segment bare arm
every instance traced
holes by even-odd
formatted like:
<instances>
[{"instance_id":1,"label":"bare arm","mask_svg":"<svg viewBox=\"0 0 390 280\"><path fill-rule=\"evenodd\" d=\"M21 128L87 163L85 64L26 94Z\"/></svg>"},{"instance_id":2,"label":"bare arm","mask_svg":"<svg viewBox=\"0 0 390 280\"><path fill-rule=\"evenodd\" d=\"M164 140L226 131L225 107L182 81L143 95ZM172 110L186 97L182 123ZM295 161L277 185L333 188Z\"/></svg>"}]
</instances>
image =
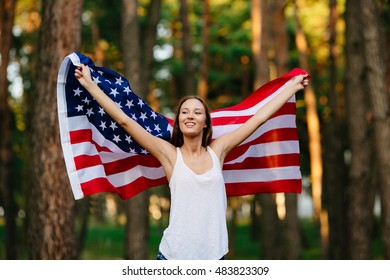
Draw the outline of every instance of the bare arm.
<instances>
[{"instance_id":1,"label":"bare arm","mask_svg":"<svg viewBox=\"0 0 390 280\"><path fill-rule=\"evenodd\" d=\"M149 133L141 126L131 118L128 116L92 81L90 71L88 67L84 65L80 65L75 71L75 75L80 83L95 99L104 110L120 125L124 128L126 132L130 135L150 153L158 159L164 167L165 170L167 168L166 164L172 165L171 157L174 147L168 142Z\"/></svg>"},{"instance_id":2,"label":"bare arm","mask_svg":"<svg viewBox=\"0 0 390 280\"><path fill-rule=\"evenodd\" d=\"M292 78L291 81L284 90L269 102L260 109L249 119L241 126L236 130L222 136L217 139L211 143L211 146L216 153L219 157L221 162L222 163L227 154L234 148L245 140L274 114L298 91L303 89L308 83L307 75L299 75Z\"/></svg>"}]
</instances>

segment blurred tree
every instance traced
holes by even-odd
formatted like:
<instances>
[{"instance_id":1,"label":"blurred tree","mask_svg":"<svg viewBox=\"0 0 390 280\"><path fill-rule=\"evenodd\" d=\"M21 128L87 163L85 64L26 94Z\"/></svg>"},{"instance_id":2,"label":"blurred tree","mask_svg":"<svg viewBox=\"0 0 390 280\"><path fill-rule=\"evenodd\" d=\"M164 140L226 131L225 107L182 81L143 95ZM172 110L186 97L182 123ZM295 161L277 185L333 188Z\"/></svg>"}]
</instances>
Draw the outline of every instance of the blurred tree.
<instances>
[{"instance_id":1,"label":"blurred tree","mask_svg":"<svg viewBox=\"0 0 390 280\"><path fill-rule=\"evenodd\" d=\"M137 12L138 4L136 0L123 0L122 3L123 7L121 17L121 39L122 55L124 62L125 76L132 81L133 90L139 95L144 97L145 91L140 91L141 85L140 45L138 40L134 40L134 38L140 38L139 24ZM147 192L143 192L125 202L126 208L125 248L125 259L146 259L147 255L147 235L148 222L147 212L148 214Z\"/></svg>"},{"instance_id":2,"label":"blurred tree","mask_svg":"<svg viewBox=\"0 0 390 280\"><path fill-rule=\"evenodd\" d=\"M348 181L348 177L343 175L347 173L347 168L344 159L344 153L346 149L347 135L342 133L345 129L344 97L340 89L338 78L338 64L339 58L337 50L341 47L337 43L337 31L336 27L339 17L339 13L336 0L331 0L329 3L329 65L329 87L328 100L329 112L323 123L323 161L328 163L324 165L323 188L323 203L322 207L328 211L329 227L329 245L326 259L345 259L346 255L346 210L344 206L345 200L346 186Z\"/></svg>"},{"instance_id":3,"label":"blurred tree","mask_svg":"<svg viewBox=\"0 0 390 280\"><path fill-rule=\"evenodd\" d=\"M200 61L199 74L199 78L197 88L197 95L206 100L208 96L208 82L209 60L209 55L210 33L210 19L209 4L209 0L203 0L203 11L202 22L203 20L202 29L202 49Z\"/></svg>"},{"instance_id":4,"label":"blurred tree","mask_svg":"<svg viewBox=\"0 0 390 280\"><path fill-rule=\"evenodd\" d=\"M140 38L141 48L141 57L137 58L140 60L141 74L140 92L141 96L146 97L151 91L151 86L152 76L154 64L154 47L156 46L157 34L157 25L159 24L161 17L161 10L162 0L151 0L147 8L147 12L144 26L141 30Z\"/></svg>"},{"instance_id":5,"label":"blurred tree","mask_svg":"<svg viewBox=\"0 0 390 280\"><path fill-rule=\"evenodd\" d=\"M323 256L328 249L328 238L329 234L328 229L328 219L326 210L322 206L322 181L323 171L322 152L320 126L320 122L317 110L317 99L313 87L310 83L309 86L304 89L304 97L306 108L306 116L308 128L310 157L311 180L313 204L314 204L314 216L320 222L320 227ZM303 32L302 25L298 16L299 10L297 2L294 2L294 12L296 28L296 35L295 40L299 55L299 63L302 68L309 72L310 72L308 55L309 53L309 49L305 33Z\"/></svg>"},{"instance_id":6,"label":"blurred tree","mask_svg":"<svg viewBox=\"0 0 390 280\"><path fill-rule=\"evenodd\" d=\"M381 3L381 7L380 12L381 10L381 16L383 24L384 34L385 32L384 43L387 47L388 46L390 45L390 1L388 0L382 0ZM390 89L390 48L386 48L386 60L387 70L386 68L387 76L387 84Z\"/></svg>"},{"instance_id":7,"label":"blurred tree","mask_svg":"<svg viewBox=\"0 0 390 280\"><path fill-rule=\"evenodd\" d=\"M122 57L124 61L124 73L125 77L131 81L131 87L137 94L145 96L145 90L141 91L141 71L140 64L141 48L140 41L133 38L140 38L140 25L137 12L138 8L138 0L122 0L122 6L123 6L121 18L122 19L121 26L121 41Z\"/></svg>"},{"instance_id":8,"label":"blurred tree","mask_svg":"<svg viewBox=\"0 0 390 280\"><path fill-rule=\"evenodd\" d=\"M138 15L137 13L138 1L134 0L123 0L122 27L121 44L125 68L125 75L132 83L133 90L142 98L146 98L150 88L150 80L152 71L153 53L153 48L156 43L156 27L160 18L161 0L152 0L149 5L147 22L145 30L141 35ZM145 191L126 201L126 216L127 218L125 236L125 257L128 259L147 259L148 255L149 207L149 192ZM133 38L140 38L136 40Z\"/></svg>"},{"instance_id":9,"label":"blurred tree","mask_svg":"<svg viewBox=\"0 0 390 280\"><path fill-rule=\"evenodd\" d=\"M179 98L187 95L195 95L195 83L194 74L193 57L192 44L191 31L189 19L189 13L188 0L180 0L180 11L181 33L181 43L182 41L181 49L183 64L183 71L181 76L183 81L183 89L180 91L178 96Z\"/></svg>"},{"instance_id":10,"label":"blurred tree","mask_svg":"<svg viewBox=\"0 0 390 280\"><path fill-rule=\"evenodd\" d=\"M141 47L138 38L140 38L140 30L137 12L138 8L138 0L122 0L123 9L121 16L121 27L122 31L121 38L122 55L124 62L126 78L130 79L133 90L141 97L145 97L145 86L141 86ZM125 201L126 211L125 246L125 259L146 259L148 250L147 242L148 238L148 199L147 190Z\"/></svg>"},{"instance_id":11,"label":"blurred tree","mask_svg":"<svg viewBox=\"0 0 390 280\"><path fill-rule=\"evenodd\" d=\"M271 79L282 75L289 72L289 40L287 31L286 16L285 9L287 4L287 0L278 0L272 1L270 17L273 20L269 23L272 33L270 37L272 46L268 51L273 55L271 64L274 69L275 77L271 77ZM297 204L297 194L293 193L287 193L285 194L278 194L279 196L284 197L284 201L286 212L283 224L284 225L282 233L283 243L283 247L282 258L289 259L299 259L301 248L301 236L299 226L299 222ZM297 95L301 94L300 91Z\"/></svg>"},{"instance_id":12,"label":"blurred tree","mask_svg":"<svg viewBox=\"0 0 390 280\"><path fill-rule=\"evenodd\" d=\"M90 219L90 215L91 211L90 212L91 202L95 201L92 199L93 198L89 196L84 198L80 201L76 201L75 206L74 216L77 221L78 217L80 221L79 223L80 225L78 234L76 238L76 250L77 254L76 257L78 260L81 256L85 248L85 243L87 235L88 227Z\"/></svg>"},{"instance_id":13,"label":"blurred tree","mask_svg":"<svg viewBox=\"0 0 390 280\"><path fill-rule=\"evenodd\" d=\"M371 124L369 118L369 98L367 94L367 86L362 33L363 24L361 17L360 1L347 0L346 5L346 12L345 16L346 24L346 79L345 83L346 103L348 122L348 133L351 152L351 160L349 174L349 186L346 192L347 206L348 236L345 249L347 249L345 257L349 259L361 259L365 260L373 258L372 247L374 220L374 215L373 210L376 190L371 181L371 177L376 174L371 170L375 164L373 161L373 149L371 133Z\"/></svg>"},{"instance_id":14,"label":"blurred tree","mask_svg":"<svg viewBox=\"0 0 390 280\"><path fill-rule=\"evenodd\" d=\"M361 0L362 20L364 23L363 28L363 32L365 56L365 62L367 69L367 74L368 90L372 108L376 158L378 162L381 201L381 230L383 246L384 259L390 259L390 140L390 97L388 92L385 60L382 55L386 53L383 48L383 35L381 31L382 22L380 20L378 7L376 1Z\"/></svg>"},{"instance_id":15,"label":"blurred tree","mask_svg":"<svg viewBox=\"0 0 390 280\"><path fill-rule=\"evenodd\" d=\"M267 28L271 22L269 19L270 16L263 7L267 5L267 1L263 0L251 0L251 32L252 40L251 47L254 73L253 90L258 88L269 80L270 75L269 64L267 55L268 45L267 45L270 35ZM256 205L263 207L261 200L261 194L256 194L253 199L251 221L251 235L253 240L262 240L261 236L259 236L260 228L260 214L256 211ZM267 236L266 232L262 233ZM266 242L264 243L268 244L271 242ZM269 197L270 200L273 197Z\"/></svg>"},{"instance_id":16,"label":"blurred tree","mask_svg":"<svg viewBox=\"0 0 390 280\"><path fill-rule=\"evenodd\" d=\"M38 58L35 71L35 91L30 105L32 118L30 125L30 145L31 149L29 161L29 180L27 233L28 255L29 259L74 259L76 255L76 244L74 232L74 220L73 213L74 199L68 187L68 180L62 155L57 117L56 87L58 70L63 59L66 55L80 48L81 38L81 14L83 1L74 0L66 1L42 0L42 21L38 44Z\"/></svg>"},{"instance_id":17,"label":"blurred tree","mask_svg":"<svg viewBox=\"0 0 390 280\"><path fill-rule=\"evenodd\" d=\"M9 93L8 89L9 83L7 77L7 70L10 59L10 52L12 45L12 31L14 20L16 0L5 0L0 2L0 129L1 133L0 144L0 205L4 206L6 226L5 235L5 245L6 259L17 259L18 255L18 246L14 245L19 243L16 227L17 206L15 201L13 189L14 183L12 180L12 162L14 158L12 153L11 140L11 134L12 128L11 124L12 112L9 105Z\"/></svg>"},{"instance_id":18,"label":"blurred tree","mask_svg":"<svg viewBox=\"0 0 390 280\"><path fill-rule=\"evenodd\" d=\"M271 16L269 11L265 8L269 6L268 1L264 0L251 0L251 27L252 43L251 48L253 57L254 65L254 82L253 89L257 89L264 84L269 81L270 77L269 63L267 55L268 49L268 43L270 39L270 32L272 20L270 18Z\"/></svg>"},{"instance_id":19,"label":"blurred tree","mask_svg":"<svg viewBox=\"0 0 390 280\"><path fill-rule=\"evenodd\" d=\"M252 36L253 40L252 44L253 58L255 62L255 75L254 79L255 81L254 88L258 87L270 80L270 70L269 68L270 62L267 55L272 48L269 42L271 42L271 30L273 24L280 24L273 21L271 16L272 12L272 6L267 0L252 0L251 18L252 22ZM261 207L260 226L262 250L261 252L264 259L281 259L281 244L280 223L276 209L275 194L260 194L255 196L258 200Z\"/></svg>"}]
</instances>

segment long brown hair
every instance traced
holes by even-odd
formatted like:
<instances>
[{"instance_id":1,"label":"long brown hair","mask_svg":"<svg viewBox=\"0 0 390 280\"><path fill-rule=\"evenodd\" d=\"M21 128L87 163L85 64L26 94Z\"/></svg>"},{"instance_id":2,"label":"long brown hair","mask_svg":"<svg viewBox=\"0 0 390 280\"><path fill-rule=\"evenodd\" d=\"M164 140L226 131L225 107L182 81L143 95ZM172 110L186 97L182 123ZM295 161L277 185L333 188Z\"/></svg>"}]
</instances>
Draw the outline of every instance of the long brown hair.
<instances>
[{"instance_id":1,"label":"long brown hair","mask_svg":"<svg viewBox=\"0 0 390 280\"><path fill-rule=\"evenodd\" d=\"M205 108L206 118L206 126L203 130L202 141L202 145L203 147L207 147L210 143L212 139L212 126L210 113L210 109L206 102L201 98L197 96L185 96L180 100L176 109L176 115L172 134L171 143L176 147L180 147L184 144L183 134L180 130L179 125L179 118L180 110L184 102L190 99L195 99L201 102L204 108Z\"/></svg>"}]
</instances>

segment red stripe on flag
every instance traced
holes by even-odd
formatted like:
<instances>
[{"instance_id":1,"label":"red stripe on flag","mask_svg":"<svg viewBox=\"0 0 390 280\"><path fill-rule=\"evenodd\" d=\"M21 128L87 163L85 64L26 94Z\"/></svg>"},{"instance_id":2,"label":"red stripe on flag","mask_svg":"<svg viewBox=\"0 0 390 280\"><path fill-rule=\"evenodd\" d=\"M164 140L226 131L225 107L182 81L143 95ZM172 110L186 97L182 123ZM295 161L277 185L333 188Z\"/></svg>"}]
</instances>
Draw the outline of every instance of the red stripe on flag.
<instances>
[{"instance_id":1,"label":"red stripe on flag","mask_svg":"<svg viewBox=\"0 0 390 280\"><path fill-rule=\"evenodd\" d=\"M107 175L111 175L117 173L124 172L138 166L157 168L161 166L160 162L154 157L150 155L138 155L136 156L130 157L118 160L112 162L104 163L104 167Z\"/></svg>"},{"instance_id":2,"label":"red stripe on flag","mask_svg":"<svg viewBox=\"0 0 390 280\"><path fill-rule=\"evenodd\" d=\"M122 186L116 187L106 178L96 178L87 182L81 183L81 186L84 196L88 196L94 194L102 192L106 192L117 193L121 199L126 199L130 198L147 189L150 188L150 185L156 186L160 186L166 183L165 177L163 178L152 180L154 179L150 179L143 177L139 177L138 179L126 185Z\"/></svg>"},{"instance_id":3,"label":"red stripe on flag","mask_svg":"<svg viewBox=\"0 0 390 280\"><path fill-rule=\"evenodd\" d=\"M274 168L279 167L296 166L300 166L300 158L299 154L285 154L283 155L276 155L260 157L249 157L245 158L242 162L230 164L224 164L223 170L226 170L255 169Z\"/></svg>"},{"instance_id":4,"label":"red stripe on flag","mask_svg":"<svg viewBox=\"0 0 390 280\"><path fill-rule=\"evenodd\" d=\"M301 183L302 185L301 179L291 179L287 180L281 180L269 182L250 182L230 183L226 183L226 190L228 196L240 196L253 194L258 193L281 193L279 192L288 193L301 193Z\"/></svg>"},{"instance_id":5,"label":"red stripe on flag","mask_svg":"<svg viewBox=\"0 0 390 280\"><path fill-rule=\"evenodd\" d=\"M161 186L167 184L167 182L166 177L161 178L157 179L150 179L143 177L139 178L133 182L127 185L119 187L118 189L121 199L126 199L130 198L139 193L147 189L151 186L155 187L156 186Z\"/></svg>"},{"instance_id":6,"label":"red stripe on flag","mask_svg":"<svg viewBox=\"0 0 390 280\"><path fill-rule=\"evenodd\" d=\"M92 130L90 129L83 129L79 130L74 130L69 132L71 144L76 144L86 142L91 142L92 140Z\"/></svg>"},{"instance_id":7,"label":"red stripe on flag","mask_svg":"<svg viewBox=\"0 0 390 280\"><path fill-rule=\"evenodd\" d=\"M98 152L112 152L109 148L102 146L101 146L95 142L92 138L92 130L90 129L80 129L82 130L78 130L70 131L69 136L70 134L70 140L71 144L89 143L93 144Z\"/></svg>"},{"instance_id":8,"label":"red stripe on flag","mask_svg":"<svg viewBox=\"0 0 390 280\"><path fill-rule=\"evenodd\" d=\"M74 159L76 170L80 170L84 168L92 167L97 165L101 165L102 163L101 159L99 155L95 155L91 156L87 155L81 155L79 156L75 156Z\"/></svg>"}]
</instances>

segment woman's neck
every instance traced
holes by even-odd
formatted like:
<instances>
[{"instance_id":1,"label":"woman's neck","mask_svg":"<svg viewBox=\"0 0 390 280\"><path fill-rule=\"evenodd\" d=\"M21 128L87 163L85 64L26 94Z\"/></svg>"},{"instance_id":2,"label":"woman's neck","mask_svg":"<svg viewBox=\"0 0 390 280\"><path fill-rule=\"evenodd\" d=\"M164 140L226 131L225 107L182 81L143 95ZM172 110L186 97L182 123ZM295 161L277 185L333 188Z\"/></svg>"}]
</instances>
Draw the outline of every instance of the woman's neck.
<instances>
[{"instance_id":1,"label":"woman's neck","mask_svg":"<svg viewBox=\"0 0 390 280\"><path fill-rule=\"evenodd\" d=\"M202 146L202 141L197 140L193 139L185 139L183 144L180 149L185 152L189 154L200 154L205 151L207 150L207 148Z\"/></svg>"}]
</instances>

